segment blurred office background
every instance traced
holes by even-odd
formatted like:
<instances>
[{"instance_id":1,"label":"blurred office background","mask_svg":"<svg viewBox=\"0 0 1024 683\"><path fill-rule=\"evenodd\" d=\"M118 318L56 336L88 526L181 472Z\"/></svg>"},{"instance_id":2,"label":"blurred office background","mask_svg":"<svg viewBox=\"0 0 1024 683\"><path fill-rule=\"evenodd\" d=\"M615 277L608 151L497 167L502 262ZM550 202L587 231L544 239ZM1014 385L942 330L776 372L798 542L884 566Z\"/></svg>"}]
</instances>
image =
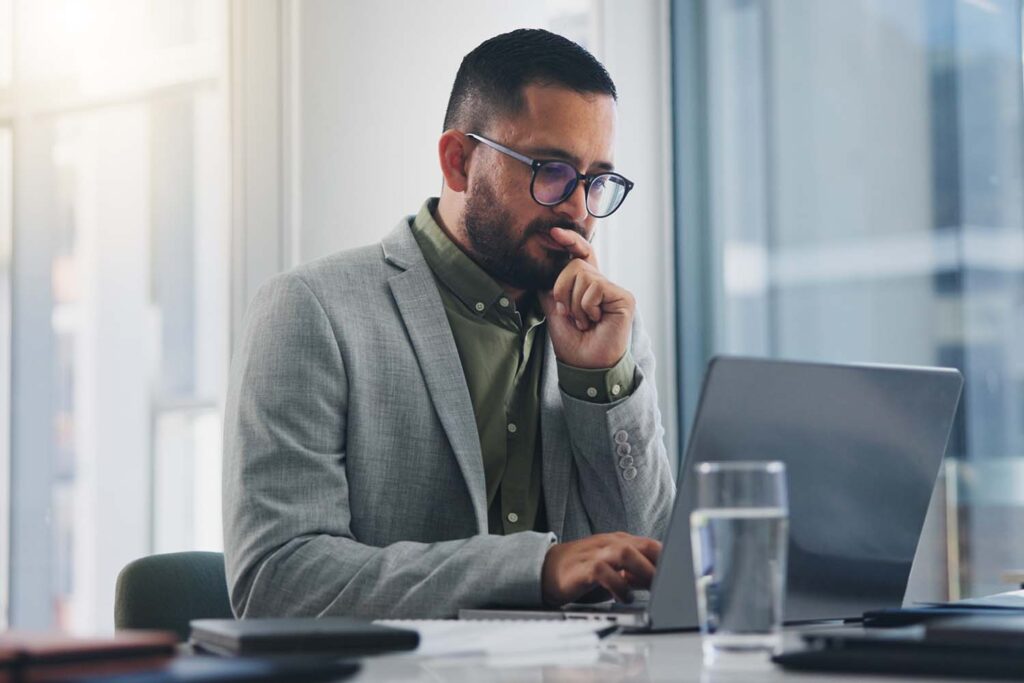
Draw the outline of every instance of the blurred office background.
<instances>
[{"instance_id":1,"label":"blurred office background","mask_svg":"<svg viewBox=\"0 0 1024 683\"><path fill-rule=\"evenodd\" d=\"M0 624L102 633L112 627L113 580L124 563L148 553L219 548L221 419L231 344L254 288L275 272L335 250L374 242L441 186L434 150L448 93L461 56L490 35L521 26L547 27L582 43L606 63L621 92L617 166L638 184L624 208L602 225L597 242L605 271L634 291L656 348L661 406L673 458L683 448L707 358L721 352L809 359L953 365L966 374L964 398L915 567L913 595L940 599L1000 591L1002 570L1024 567L1024 65L1021 0L382 0L0 0Z\"/></svg>"}]
</instances>

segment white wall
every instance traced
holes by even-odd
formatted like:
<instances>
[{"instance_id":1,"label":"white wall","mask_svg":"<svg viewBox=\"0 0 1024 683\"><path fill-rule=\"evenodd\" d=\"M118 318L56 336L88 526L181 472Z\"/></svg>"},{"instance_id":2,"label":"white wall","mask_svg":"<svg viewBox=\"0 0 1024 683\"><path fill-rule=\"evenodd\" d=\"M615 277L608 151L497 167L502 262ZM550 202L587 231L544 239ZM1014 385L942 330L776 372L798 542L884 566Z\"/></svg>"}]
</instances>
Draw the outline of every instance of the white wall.
<instances>
[{"instance_id":1,"label":"white wall","mask_svg":"<svg viewBox=\"0 0 1024 683\"><path fill-rule=\"evenodd\" d=\"M519 27L548 27L585 45L605 62L620 92L620 115L616 165L638 185L621 211L601 225L597 244L604 271L636 294L659 361L657 380L671 459L676 455L674 306L667 0L618 3L608 0L530 0L481 2L470 0L339 2L335 0L251 0L236 5L251 33L239 40L243 67L247 58L264 73L235 76L241 84L260 78L243 96L235 119L258 117L279 134L278 139L244 137L242 188L253 208L236 228L247 236L239 265L248 272L235 280L242 292L235 305L248 301L255 283L280 269L336 251L376 242L404 216L415 213L425 198L439 193L442 182L435 149L452 83L462 57L486 38ZM276 51L279 61L268 65L265 56ZM243 180L247 162L251 181ZM277 252L276 267L267 254Z\"/></svg>"},{"instance_id":2,"label":"white wall","mask_svg":"<svg viewBox=\"0 0 1024 683\"><path fill-rule=\"evenodd\" d=\"M299 93L301 193L300 260L307 260L327 253L377 241L405 215L415 214L426 197L438 195L442 184L435 151L451 86L462 56L490 36L521 26L546 25L545 0L482 3L472 0L446 0L442 2L411 2L393 0L365 3L307 0L301 4L301 89Z\"/></svg>"}]
</instances>

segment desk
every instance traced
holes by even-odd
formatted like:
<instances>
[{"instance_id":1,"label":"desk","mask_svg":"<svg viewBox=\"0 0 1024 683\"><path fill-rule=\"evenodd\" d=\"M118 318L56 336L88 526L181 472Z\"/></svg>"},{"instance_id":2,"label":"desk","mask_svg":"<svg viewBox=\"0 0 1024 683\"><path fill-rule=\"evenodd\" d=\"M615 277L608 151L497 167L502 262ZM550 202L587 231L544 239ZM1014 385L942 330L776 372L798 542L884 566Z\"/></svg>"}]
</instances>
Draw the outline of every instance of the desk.
<instances>
[{"instance_id":1,"label":"desk","mask_svg":"<svg viewBox=\"0 0 1024 683\"><path fill-rule=\"evenodd\" d=\"M452 681L456 683L549 683L574 682L601 683L606 681L695 683L771 683L777 681L864 683L890 683L894 681L946 681L951 679L936 679L789 673L777 668L765 659L763 665L746 666L744 670L704 669L699 634L692 633L649 635L621 635L608 638L596 649L548 654L530 659L518 655L513 662L489 661L477 658L444 658L428 659L405 655L370 658L364 660L363 669L352 681L356 683L366 683L378 681L432 683ZM798 642L795 632L787 632L787 646Z\"/></svg>"}]
</instances>

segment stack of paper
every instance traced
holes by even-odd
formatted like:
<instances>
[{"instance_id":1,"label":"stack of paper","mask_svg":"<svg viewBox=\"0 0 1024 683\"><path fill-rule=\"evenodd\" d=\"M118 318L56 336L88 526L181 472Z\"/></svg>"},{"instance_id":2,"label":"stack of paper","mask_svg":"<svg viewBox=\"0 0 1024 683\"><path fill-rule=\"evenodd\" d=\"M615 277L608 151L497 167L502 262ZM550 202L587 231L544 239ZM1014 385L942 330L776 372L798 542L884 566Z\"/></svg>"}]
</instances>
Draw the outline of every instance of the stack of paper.
<instances>
[{"instance_id":1,"label":"stack of paper","mask_svg":"<svg viewBox=\"0 0 1024 683\"><path fill-rule=\"evenodd\" d=\"M382 625L415 630L420 634L420 644L413 654L421 656L452 656L473 655L498 656L595 647L602 637L614 631L615 627L602 622L586 621L484 620L461 621L454 620L381 620L374 622Z\"/></svg>"}]
</instances>

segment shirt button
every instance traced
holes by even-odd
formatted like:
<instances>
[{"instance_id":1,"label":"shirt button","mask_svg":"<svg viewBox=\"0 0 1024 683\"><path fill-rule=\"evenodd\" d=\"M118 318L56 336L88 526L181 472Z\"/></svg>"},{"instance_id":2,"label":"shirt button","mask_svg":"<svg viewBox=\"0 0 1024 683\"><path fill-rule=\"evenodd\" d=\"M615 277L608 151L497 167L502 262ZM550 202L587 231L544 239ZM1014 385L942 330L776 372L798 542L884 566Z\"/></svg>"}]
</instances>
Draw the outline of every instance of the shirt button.
<instances>
[{"instance_id":1,"label":"shirt button","mask_svg":"<svg viewBox=\"0 0 1024 683\"><path fill-rule=\"evenodd\" d=\"M614 384L611 390L612 395L617 396L621 393L621 386L618 384Z\"/></svg>"},{"instance_id":2,"label":"shirt button","mask_svg":"<svg viewBox=\"0 0 1024 683\"><path fill-rule=\"evenodd\" d=\"M625 468L622 475L624 479L628 480L632 480L636 478L638 472L636 467L631 466L626 468Z\"/></svg>"},{"instance_id":3,"label":"shirt button","mask_svg":"<svg viewBox=\"0 0 1024 683\"><path fill-rule=\"evenodd\" d=\"M631 448L630 444L626 443L621 443L617 445L616 450L617 455L626 456L631 454Z\"/></svg>"},{"instance_id":4,"label":"shirt button","mask_svg":"<svg viewBox=\"0 0 1024 683\"><path fill-rule=\"evenodd\" d=\"M503 296L499 300L499 304L503 307L508 307L510 303L509 299L508 298Z\"/></svg>"},{"instance_id":5,"label":"shirt button","mask_svg":"<svg viewBox=\"0 0 1024 683\"><path fill-rule=\"evenodd\" d=\"M615 443L620 444L626 443L628 440L628 433L624 430L618 430L614 435L614 439Z\"/></svg>"},{"instance_id":6,"label":"shirt button","mask_svg":"<svg viewBox=\"0 0 1024 683\"><path fill-rule=\"evenodd\" d=\"M486 306L483 302L477 302L475 305L475 310L479 312L483 312L485 310Z\"/></svg>"},{"instance_id":7,"label":"shirt button","mask_svg":"<svg viewBox=\"0 0 1024 683\"><path fill-rule=\"evenodd\" d=\"M510 512L507 516L507 520L511 523L515 523L519 521L519 516L515 513L514 512Z\"/></svg>"},{"instance_id":8,"label":"shirt button","mask_svg":"<svg viewBox=\"0 0 1024 683\"><path fill-rule=\"evenodd\" d=\"M633 457L629 455L625 455L619 459L618 464L619 467L624 470L633 467L634 463Z\"/></svg>"},{"instance_id":9,"label":"shirt button","mask_svg":"<svg viewBox=\"0 0 1024 683\"><path fill-rule=\"evenodd\" d=\"M588 397L593 398L597 396L598 392L596 388L594 387L591 387L587 388L586 393Z\"/></svg>"},{"instance_id":10,"label":"shirt button","mask_svg":"<svg viewBox=\"0 0 1024 683\"><path fill-rule=\"evenodd\" d=\"M517 429L517 425L514 423L508 423L507 428L508 432L511 433L516 433Z\"/></svg>"}]
</instances>

